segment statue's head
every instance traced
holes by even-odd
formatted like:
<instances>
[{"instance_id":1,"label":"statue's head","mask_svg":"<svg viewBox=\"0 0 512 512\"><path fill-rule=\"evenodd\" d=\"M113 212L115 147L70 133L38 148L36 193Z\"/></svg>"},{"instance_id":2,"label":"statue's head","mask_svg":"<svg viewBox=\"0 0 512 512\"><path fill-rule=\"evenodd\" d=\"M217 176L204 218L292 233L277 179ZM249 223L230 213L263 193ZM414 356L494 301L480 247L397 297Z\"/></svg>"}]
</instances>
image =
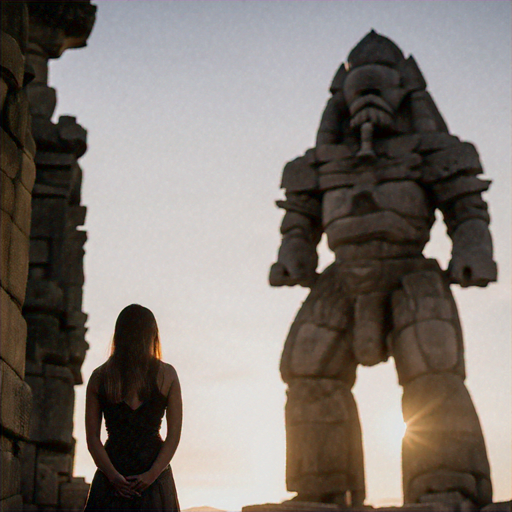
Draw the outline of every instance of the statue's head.
<instances>
[{"instance_id":1,"label":"statue's head","mask_svg":"<svg viewBox=\"0 0 512 512\"><path fill-rule=\"evenodd\" d=\"M397 113L406 95L412 90L425 89L426 85L420 72L412 57L405 59L402 52L394 42L372 30L351 51L346 62L339 69L331 85L331 93L342 96L350 115L350 125L352 129L357 130L365 123L370 122L375 129L386 130L396 130L396 119Z\"/></svg>"}]
</instances>

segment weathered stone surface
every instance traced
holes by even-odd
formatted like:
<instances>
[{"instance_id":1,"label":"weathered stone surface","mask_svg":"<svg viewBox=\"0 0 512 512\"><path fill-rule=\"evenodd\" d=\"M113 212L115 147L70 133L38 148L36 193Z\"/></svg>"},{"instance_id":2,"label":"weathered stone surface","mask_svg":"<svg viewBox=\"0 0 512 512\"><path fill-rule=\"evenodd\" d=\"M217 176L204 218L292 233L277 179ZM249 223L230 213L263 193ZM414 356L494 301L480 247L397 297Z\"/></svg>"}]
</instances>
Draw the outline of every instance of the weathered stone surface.
<instances>
[{"instance_id":1,"label":"weathered stone surface","mask_svg":"<svg viewBox=\"0 0 512 512\"><path fill-rule=\"evenodd\" d=\"M52 365L44 365L45 373L44 377L37 377L27 376L27 381L33 390L34 396L34 406L32 412L32 425L30 437L33 441L55 447L56 451L69 450L73 447L73 416L74 402L73 375L67 367Z\"/></svg>"},{"instance_id":2,"label":"weathered stone surface","mask_svg":"<svg viewBox=\"0 0 512 512\"><path fill-rule=\"evenodd\" d=\"M410 493L416 496L422 496L431 493L436 493L449 492L453 490L463 490L465 495L476 495L477 491L476 479L471 474L439 469L434 473L421 475L414 479L410 484Z\"/></svg>"},{"instance_id":3,"label":"weathered stone surface","mask_svg":"<svg viewBox=\"0 0 512 512\"><path fill-rule=\"evenodd\" d=\"M61 237L63 233L65 225L65 221L66 201L65 197L58 196L52 197L38 197L34 200L32 208L33 214L31 236L37 238L50 238Z\"/></svg>"},{"instance_id":4,"label":"weathered stone surface","mask_svg":"<svg viewBox=\"0 0 512 512\"><path fill-rule=\"evenodd\" d=\"M32 156L25 151L22 154L21 180L21 181L27 190L32 191L34 184L36 176L36 170L34 161Z\"/></svg>"},{"instance_id":5,"label":"weathered stone surface","mask_svg":"<svg viewBox=\"0 0 512 512\"><path fill-rule=\"evenodd\" d=\"M15 205L13 215L13 221L25 235L30 236L31 205L31 192L25 188L21 181L17 181L15 188Z\"/></svg>"},{"instance_id":6,"label":"weathered stone surface","mask_svg":"<svg viewBox=\"0 0 512 512\"><path fill-rule=\"evenodd\" d=\"M307 323L300 325L297 335L296 348L293 352L291 363L291 368L294 374L305 376L312 376L317 375L326 363L329 356L331 354L333 345L339 336L339 333L330 329Z\"/></svg>"},{"instance_id":7,"label":"weathered stone surface","mask_svg":"<svg viewBox=\"0 0 512 512\"><path fill-rule=\"evenodd\" d=\"M0 153L0 169L5 172L9 178L14 179L17 175L19 171L21 163L22 153L10 135L1 128L0 129L0 139L2 150Z\"/></svg>"},{"instance_id":8,"label":"weathered stone surface","mask_svg":"<svg viewBox=\"0 0 512 512\"><path fill-rule=\"evenodd\" d=\"M4 288L8 289L9 267L9 251L11 239L11 234L13 223L11 217L2 210L0 210L1 234L2 232L0 251L0 263L1 283Z\"/></svg>"},{"instance_id":9,"label":"weathered stone surface","mask_svg":"<svg viewBox=\"0 0 512 512\"><path fill-rule=\"evenodd\" d=\"M21 487L23 498L26 503L33 503L34 497L35 474L36 460L36 445L29 443L23 443L20 445L21 453L20 451L21 467L22 471L21 476Z\"/></svg>"},{"instance_id":10,"label":"weathered stone surface","mask_svg":"<svg viewBox=\"0 0 512 512\"><path fill-rule=\"evenodd\" d=\"M24 378L25 370L26 328L26 323L19 308L2 288L0 299L2 305L1 312L1 319L0 328L1 336L0 351L1 357L17 374L22 379Z\"/></svg>"},{"instance_id":11,"label":"weathered stone surface","mask_svg":"<svg viewBox=\"0 0 512 512\"><path fill-rule=\"evenodd\" d=\"M47 239L32 239L30 245L30 254L29 259L30 265L48 265L50 262L50 241Z\"/></svg>"},{"instance_id":12,"label":"weathered stone surface","mask_svg":"<svg viewBox=\"0 0 512 512\"><path fill-rule=\"evenodd\" d=\"M380 512L457 512L452 505L444 503L433 503L407 504L400 507L379 507L375 508L371 506L352 506L348 508L332 504L312 502L304 502L291 500L280 503L270 503L246 506L242 508L242 512L338 512L350 510L352 512L364 512L374 510Z\"/></svg>"},{"instance_id":13,"label":"weathered stone surface","mask_svg":"<svg viewBox=\"0 0 512 512\"><path fill-rule=\"evenodd\" d=\"M34 500L37 505L42 506L56 507L58 505L59 497L59 478L57 472L52 468L40 463L38 463L36 467L35 492L35 498Z\"/></svg>"},{"instance_id":14,"label":"weathered stone surface","mask_svg":"<svg viewBox=\"0 0 512 512\"><path fill-rule=\"evenodd\" d=\"M63 292L56 282L49 279L42 280L31 280L27 292L25 302L25 309L30 312L60 313L64 308L64 303Z\"/></svg>"},{"instance_id":15,"label":"weathered stone surface","mask_svg":"<svg viewBox=\"0 0 512 512\"><path fill-rule=\"evenodd\" d=\"M74 478L69 482L60 483L60 501L59 503L60 507L63 511L76 512L81 512L85 505L90 485L82 478Z\"/></svg>"},{"instance_id":16,"label":"weathered stone surface","mask_svg":"<svg viewBox=\"0 0 512 512\"><path fill-rule=\"evenodd\" d=\"M1 500L14 496L19 493L20 485L20 459L11 451L4 450L2 449L0 453L1 457L2 477L0 480L1 484L0 497Z\"/></svg>"},{"instance_id":17,"label":"weathered stone surface","mask_svg":"<svg viewBox=\"0 0 512 512\"><path fill-rule=\"evenodd\" d=\"M0 510L3 512L25 512L25 508L23 504L21 493L6 499L0 501Z\"/></svg>"},{"instance_id":18,"label":"weathered stone surface","mask_svg":"<svg viewBox=\"0 0 512 512\"><path fill-rule=\"evenodd\" d=\"M15 201L15 197L14 186L13 182L7 175L4 171L0 171L1 181L1 208L7 215L12 216L14 208Z\"/></svg>"},{"instance_id":19,"label":"weathered stone surface","mask_svg":"<svg viewBox=\"0 0 512 512\"><path fill-rule=\"evenodd\" d=\"M7 288L10 294L21 304L23 304L25 296L28 273L29 259L29 236L21 231L19 227L12 223L10 233L11 237L10 240L8 262L8 271L9 269Z\"/></svg>"},{"instance_id":20,"label":"weathered stone surface","mask_svg":"<svg viewBox=\"0 0 512 512\"><path fill-rule=\"evenodd\" d=\"M353 347L355 357L358 362L366 366L372 366L387 359L385 340L386 324L385 326L386 303L386 295L381 293L371 293L362 295L357 298L355 306L353 336L354 336Z\"/></svg>"},{"instance_id":21,"label":"weathered stone surface","mask_svg":"<svg viewBox=\"0 0 512 512\"><path fill-rule=\"evenodd\" d=\"M56 102L57 102L55 89L41 83L36 82L28 87L28 96L30 104L30 109L32 116L41 116L50 119L52 116L56 106Z\"/></svg>"},{"instance_id":22,"label":"weathered stone surface","mask_svg":"<svg viewBox=\"0 0 512 512\"><path fill-rule=\"evenodd\" d=\"M37 462L43 464L48 467L53 469L57 474L62 475L71 475L73 467L73 459L71 453L60 453L40 448L37 454Z\"/></svg>"},{"instance_id":23,"label":"weathered stone surface","mask_svg":"<svg viewBox=\"0 0 512 512\"><path fill-rule=\"evenodd\" d=\"M4 361L0 361L1 383L1 399L0 418L1 426L15 437L23 439L28 438L30 423L30 412L32 400L32 394L30 388Z\"/></svg>"},{"instance_id":24,"label":"weathered stone surface","mask_svg":"<svg viewBox=\"0 0 512 512\"><path fill-rule=\"evenodd\" d=\"M61 322L55 316L47 314L26 314L25 317L27 321L27 358L32 360L55 364L61 364L66 365L69 361L69 350L66 338L61 331Z\"/></svg>"},{"instance_id":25,"label":"weathered stone surface","mask_svg":"<svg viewBox=\"0 0 512 512\"><path fill-rule=\"evenodd\" d=\"M482 508L481 512L508 512L512 511L512 501L509 501L505 502L501 502L493 503Z\"/></svg>"}]
</instances>

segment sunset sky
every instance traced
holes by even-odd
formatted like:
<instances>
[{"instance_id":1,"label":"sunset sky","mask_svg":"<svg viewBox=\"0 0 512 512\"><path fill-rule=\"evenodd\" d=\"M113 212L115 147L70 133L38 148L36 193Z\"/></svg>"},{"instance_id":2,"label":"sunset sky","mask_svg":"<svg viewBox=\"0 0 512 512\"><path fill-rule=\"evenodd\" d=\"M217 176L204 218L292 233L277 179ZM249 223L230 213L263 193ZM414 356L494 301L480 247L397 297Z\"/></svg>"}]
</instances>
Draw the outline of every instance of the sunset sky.
<instances>
[{"instance_id":1,"label":"sunset sky","mask_svg":"<svg viewBox=\"0 0 512 512\"><path fill-rule=\"evenodd\" d=\"M250 504L281 501L289 497L284 484L285 448L284 416L285 389L278 372L280 354L289 326L308 291L301 288L271 288L267 283L268 269L278 253L281 212L275 207L283 165L312 146L334 73L350 51L372 28L396 42L407 56L412 53L427 81L428 87L453 134L476 144L492 187L488 193L500 282L485 289L454 289L465 334L467 383L481 420L489 453L496 501L511 499L511 272L511 3L507 1L404 1L400 0L292 1L109 1L97 1L97 21L86 49L70 51L50 65L50 84L58 90L57 115L72 114L88 131L89 149L80 162L84 171L83 204L87 206L86 278L84 311L89 314L87 339L90 346L83 368L84 380L106 359L115 320L122 307L135 301L152 309L159 323L165 360L175 365L182 383L185 415L182 442L172 463L182 508L205 505L233 511ZM403 431L399 388L392 360L374 368L359 368L355 392L361 416L365 450L368 504L381 506L401 503L400 440ZM74 474L91 480L96 467L87 451L83 424L85 385L76 392L75 436L78 441ZM451 249L442 224L438 222L426 252L446 267ZM320 267L333 260L323 241Z\"/></svg>"}]
</instances>

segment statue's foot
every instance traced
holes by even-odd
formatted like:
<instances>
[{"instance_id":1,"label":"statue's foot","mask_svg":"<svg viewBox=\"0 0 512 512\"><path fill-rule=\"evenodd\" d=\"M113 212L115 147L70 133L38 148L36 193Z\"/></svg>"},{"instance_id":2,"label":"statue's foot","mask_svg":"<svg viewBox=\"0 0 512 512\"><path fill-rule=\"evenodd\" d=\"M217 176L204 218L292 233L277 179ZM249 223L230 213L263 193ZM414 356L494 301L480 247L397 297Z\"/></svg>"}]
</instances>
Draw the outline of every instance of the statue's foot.
<instances>
[{"instance_id":1,"label":"statue's foot","mask_svg":"<svg viewBox=\"0 0 512 512\"><path fill-rule=\"evenodd\" d=\"M452 507L453 512L475 512L479 510L479 507L472 501L458 491L452 491L450 492L437 492L425 494L419 498L419 503L443 503Z\"/></svg>"}]
</instances>

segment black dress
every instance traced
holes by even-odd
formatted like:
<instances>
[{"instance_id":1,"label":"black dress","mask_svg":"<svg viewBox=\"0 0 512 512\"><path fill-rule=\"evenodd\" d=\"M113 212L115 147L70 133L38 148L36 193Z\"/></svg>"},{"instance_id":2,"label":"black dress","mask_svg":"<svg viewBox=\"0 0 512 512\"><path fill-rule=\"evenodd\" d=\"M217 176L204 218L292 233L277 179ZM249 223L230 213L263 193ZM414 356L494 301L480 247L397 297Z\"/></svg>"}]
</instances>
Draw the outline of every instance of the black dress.
<instances>
[{"instance_id":1,"label":"black dress","mask_svg":"<svg viewBox=\"0 0 512 512\"><path fill-rule=\"evenodd\" d=\"M108 434L105 448L113 465L123 476L138 475L150 469L158 454L163 443L159 433L162 419L166 409L167 400L158 389L155 378L150 395L137 409L132 409L126 402L112 403L106 399L104 384L102 379L99 386L98 395ZM103 472L97 470L93 479L84 512L95 511L153 511L176 512L180 510L171 468L168 466L151 486L141 493L141 497L125 498L118 495Z\"/></svg>"}]
</instances>

